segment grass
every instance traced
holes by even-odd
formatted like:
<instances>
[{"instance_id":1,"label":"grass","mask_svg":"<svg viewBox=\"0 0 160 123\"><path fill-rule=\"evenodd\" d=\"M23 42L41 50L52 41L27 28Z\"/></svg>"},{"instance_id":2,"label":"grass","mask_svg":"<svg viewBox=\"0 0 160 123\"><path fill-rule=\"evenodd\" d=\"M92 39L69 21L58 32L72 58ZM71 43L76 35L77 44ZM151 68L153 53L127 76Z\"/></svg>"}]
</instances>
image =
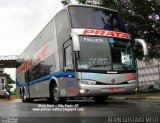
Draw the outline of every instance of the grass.
<instances>
[{"instance_id":1,"label":"grass","mask_svg":"<svg viewBox=\"0 0 160 123\"><path fill-rule=\"evenodd\" d=\"M0 102L10 101L10 99L0 99Z\"/></svg>"}]
</instances>

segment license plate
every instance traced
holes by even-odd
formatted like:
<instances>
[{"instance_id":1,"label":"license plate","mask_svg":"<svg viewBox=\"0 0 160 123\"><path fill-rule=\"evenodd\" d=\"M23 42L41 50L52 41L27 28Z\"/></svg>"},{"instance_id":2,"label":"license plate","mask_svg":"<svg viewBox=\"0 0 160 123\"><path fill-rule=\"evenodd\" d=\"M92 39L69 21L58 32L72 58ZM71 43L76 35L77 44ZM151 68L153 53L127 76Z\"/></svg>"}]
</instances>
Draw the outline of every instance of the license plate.
<instances>
[{"instance_id":1,"label":"license plate","mask_svg":"<svg viewBox=\"0 0 160 123\"><path fill-rule=\"evenodd\" d=\"M119 88L109 88L109 92L114 92L112 93L119 92Z\"/></svg>"}]
</instances>

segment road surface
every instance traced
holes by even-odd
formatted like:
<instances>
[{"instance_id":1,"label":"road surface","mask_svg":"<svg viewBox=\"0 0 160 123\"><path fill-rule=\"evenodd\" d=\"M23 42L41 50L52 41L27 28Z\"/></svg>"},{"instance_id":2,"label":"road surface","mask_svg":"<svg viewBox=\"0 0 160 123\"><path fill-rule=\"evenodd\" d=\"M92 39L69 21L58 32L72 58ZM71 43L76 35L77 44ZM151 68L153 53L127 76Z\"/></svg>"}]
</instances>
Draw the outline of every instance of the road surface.
<instances>
[{"instance_id":1,"label":"road surface","mask_svg":"<svg viewBox=\"0 0 160 123\"><path fill-rule=\"evenodd\" d=\"M54 120L54 123L64 122L67 123L73 123L71 122L80 123L94 123L121 122L143 122L141 121L150 122L155 122L159 123L160 121L160 99L127 99L128 100L121 98L114 98L109 100L102 104L96 104L94 101L90 100L70 100L65 104L56 105L50 104L46 101L41 101L43 100L36 101L33 103L22 103L21 100L17 100L4 102L0 102L0 118L1 116L0 122L7 123L4 121L15 121L15 123L20 123L37 122L41 123L46 122L46 123L51 122Z\"/></svg>"}]
</instances>

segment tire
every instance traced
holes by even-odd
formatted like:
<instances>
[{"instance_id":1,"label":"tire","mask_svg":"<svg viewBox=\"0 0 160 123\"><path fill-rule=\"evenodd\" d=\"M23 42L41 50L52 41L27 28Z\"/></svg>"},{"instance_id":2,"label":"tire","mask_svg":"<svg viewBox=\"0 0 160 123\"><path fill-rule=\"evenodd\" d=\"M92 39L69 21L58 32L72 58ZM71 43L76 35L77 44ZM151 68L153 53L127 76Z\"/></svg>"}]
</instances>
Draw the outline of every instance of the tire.
<instances>
[{"instance_id":1,"label":"tire","mask_svg":"<svg viewBox=\"0 0 160 123\"><path fill-rule=\"evenodd\" d=\"M52 87L51 92L51 99L54 104L63 103L65 103L67 98L63 97L60 97L59 94L59 89L57 85L55 83Z\"/></svg>"},{"instance_id":2,"label":"tire","mask_svg":"<svg viewBox=\"0 0 160 123\"><path fill-rule=\"evenodd\" d=\"M34 102L34 99L32 98L26 98L25 102L30 103Z\"/></svg>"},{"instance_id":3,"label":"tire","mask_svg":"<svg viewBox=\"0 0 160 123\"><path fill-rule=\"evenodd\" d=\"M27 101L26 100L25 92L24 87L21 92L22 103L23 102Z\"/></svg>"},{"instance_id":4,"label":"tire","mask_svg":"<svg viewBox=\"0 0 160 123\"><path fill-rule=\"evenodd\" d=\"M92 98L97 102L95 103L104 103L108 98L108 96L97 96L95 97Z\"/></svg>"},{"instance_id":5,"label":"tire","mask_svg":"<svg viewBox=\"0 0 160 123\"><path fill-rule=\"evenodd\" d=\"M33 102L35 100L32 98L26 98L25 92L24 88L21 93L22 101L23 102L30 103L28 102Z\"/></svg>"}]
</instances>

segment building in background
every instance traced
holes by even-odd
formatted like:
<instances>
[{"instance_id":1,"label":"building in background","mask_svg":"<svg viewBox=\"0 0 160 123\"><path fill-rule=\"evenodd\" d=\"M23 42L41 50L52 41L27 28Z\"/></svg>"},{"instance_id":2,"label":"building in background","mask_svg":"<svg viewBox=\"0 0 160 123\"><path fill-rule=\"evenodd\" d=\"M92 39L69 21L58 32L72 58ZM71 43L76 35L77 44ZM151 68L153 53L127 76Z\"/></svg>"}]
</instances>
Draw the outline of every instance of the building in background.
<instances>
[{"instance_id":1,"label":"building in background","mask_svg":"<svg viewBox=\"0 0 160 123\"><path fill-rule=\"evenodd\" d=\"M7 85L7 78L8 74L2 72L5 70L2 68L0 68L0 96L3 96L4 94L5 88Z\"/></svg>"},{"instance_id":2,"label":"building in background","mask_svg":"<svg viewBox=\"0 0 160 123\"><path fill-rule=\"evenodd\" d=\"M146 90L150 88L160 89L160 64L158 59L152 59L146 62L141 61L137 60L138 68L138 73L139 85L141 90Z\"/></svg>"}]
</instances>

